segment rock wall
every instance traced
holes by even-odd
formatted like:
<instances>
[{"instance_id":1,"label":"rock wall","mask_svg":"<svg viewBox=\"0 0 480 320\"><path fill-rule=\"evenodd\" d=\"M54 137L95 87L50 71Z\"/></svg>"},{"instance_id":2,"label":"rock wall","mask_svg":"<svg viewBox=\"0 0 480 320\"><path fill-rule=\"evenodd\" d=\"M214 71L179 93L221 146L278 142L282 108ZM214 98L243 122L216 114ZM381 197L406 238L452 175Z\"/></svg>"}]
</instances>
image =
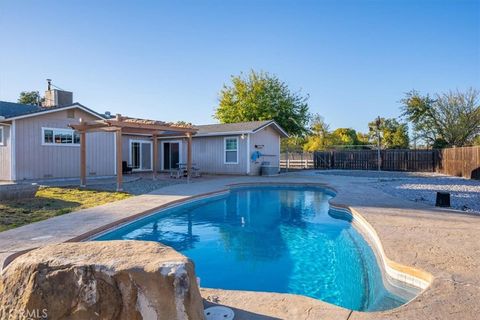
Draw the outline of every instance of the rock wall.
<instances>
[{"instance_id":1,"label":"rock wall","mask_svg":"<svg viewBox=\"0 0 480 320\"><path fill-rule=\"evenodd\" d=\"M157 243L137 241L106 241L99 242L65 243L52 245L29 252L17 258L3 270L0 280L0 319L126 319L192 320L203 319L203 306L192 263L189 259L169 247Z\"/></svg>"}]
</instances>

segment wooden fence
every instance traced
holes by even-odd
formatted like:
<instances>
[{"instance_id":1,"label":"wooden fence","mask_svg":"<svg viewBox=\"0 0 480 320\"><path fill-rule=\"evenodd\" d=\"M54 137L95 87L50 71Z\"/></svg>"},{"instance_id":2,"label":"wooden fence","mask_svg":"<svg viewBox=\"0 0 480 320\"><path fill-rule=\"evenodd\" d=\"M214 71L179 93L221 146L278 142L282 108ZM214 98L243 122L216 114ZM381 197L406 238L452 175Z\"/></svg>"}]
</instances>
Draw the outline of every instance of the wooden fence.
<instances>
[{"instance_id":1,"label":"wooden fence","mask_svg":"<svg viewBox=\"0 0 480 320\"><path fill-rule=\"evenodd\" d=\"M288 153L288 158L286 153L282 153L280 159L280 168L299 169L314 169L314 162L313 153L300 153L296 152L294 153Z\"/></svg>"},{"instance_id":2,"label":"wooden fence","mask_svg":"<svg viewBox=\"0 0 480 320\"><path fill-rule=\"evenodd\" d=\"M445 174L455 176L462 176L471 179L480 179L480 146L475 147L449 148L439 150L437 162L436 171Z\"/></svg>"},{"instance_id":3,"label":"wooden fence","mask_svg":"<svg viewBox=\"0 0 480 320\"><path fill-rule=\"evenodd\" d=\"M348 150L320 151L312 153L290 153L281 155L280 166L283 168L294 169L339 169L362 170L377 170L379 161L381 170L388 171L438 172L451 175L474 179L480 179L480 147L466 147L462 148L452 148L436 150L412 150L408 149L402 150L395 149L387 150L381 150L379 160L377 150Z\"/></svg>"}]
</instances>

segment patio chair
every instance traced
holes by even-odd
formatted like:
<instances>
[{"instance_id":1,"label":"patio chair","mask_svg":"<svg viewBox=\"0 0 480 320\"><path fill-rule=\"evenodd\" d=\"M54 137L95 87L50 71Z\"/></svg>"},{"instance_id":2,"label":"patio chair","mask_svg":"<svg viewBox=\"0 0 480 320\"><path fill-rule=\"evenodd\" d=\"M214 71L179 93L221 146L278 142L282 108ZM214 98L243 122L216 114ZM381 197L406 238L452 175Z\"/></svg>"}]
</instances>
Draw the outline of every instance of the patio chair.
<instances>
[{"instance_id":1,"label":"patio chair","mask_svg":"<svg viewBox=\"0 0 480 320\"><path fill-rule=\"evenodd\" d=\"M201 175L200 168L195 165L193 165L192 168L192 177L197 178L201 177Z\"/></svg>"},{"instance_id":2,"label":"patio chair","mask_svg":"<svg viewBox=\"0 0 480 320\"><path fill-rule=\"evenodd\" d=\"M182 177L183 173L183 171L178 168L174 168L170 169L170 178L180 179Z\"/></svg>"},{"instance_id":3,"label":"patio chair","mask_svg":"<svg viewBox=\"0 0 480 320\"><path fill-rule=\"evenodd\" d=\"M130 166L128 166L127 161L122 161L122 172L123 174L127 174L130 173L130 175L133 171L133 168Z\"/></svg>"}]
</instances>

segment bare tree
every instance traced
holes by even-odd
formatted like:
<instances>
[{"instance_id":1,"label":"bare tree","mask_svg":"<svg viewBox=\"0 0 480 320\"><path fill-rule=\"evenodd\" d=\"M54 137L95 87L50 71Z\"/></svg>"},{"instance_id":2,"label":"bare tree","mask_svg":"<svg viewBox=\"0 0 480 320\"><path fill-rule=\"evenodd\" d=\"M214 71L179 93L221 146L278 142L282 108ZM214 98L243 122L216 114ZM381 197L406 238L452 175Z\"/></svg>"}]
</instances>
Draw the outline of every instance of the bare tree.
<instances>
[{"instance_id":1,"label":"bare tree","mask_svg":"<svg viewBox=\"0 0 480 320\"><path fill-rule=\"evenodd\" d=\"M435 95L435 99L432 99L429 95L423 96L416 91L410 91L402 101L403 105L403 116L413 124L413 128L420 138L425 141L428 145L435 147L464 146L473 144L474 140L480 133L480 114L479 91L472 88L465 92L455 91L451 91L447 93Z\"/></svg>"}]
</instances>

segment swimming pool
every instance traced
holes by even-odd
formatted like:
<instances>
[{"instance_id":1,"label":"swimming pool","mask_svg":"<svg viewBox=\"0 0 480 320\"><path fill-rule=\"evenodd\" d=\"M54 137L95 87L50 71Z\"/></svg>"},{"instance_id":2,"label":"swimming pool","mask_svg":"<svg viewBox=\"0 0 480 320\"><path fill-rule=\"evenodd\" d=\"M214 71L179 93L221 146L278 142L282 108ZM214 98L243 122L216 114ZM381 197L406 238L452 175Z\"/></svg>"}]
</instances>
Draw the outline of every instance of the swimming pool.
<instances>
[{"instance_id":1,"label":"swimming pool","mask_svg":"<svg viewBox=\"0 0 480 320\"><path fill-rule=\"evenodd\" d=\"M352 310L369 311L385 310L399 306L415 296L418 290L405 284L388 280L378 263L375 253L364 238L352 225L350 216L344 212L330 208L328 201L334 196L333 192L318 187L278 186L237 187L226 193L166 209L99 236L94 240L137 240L156 241L170 246L195 261L196 273L203 287L299 294L329 302Z\"/></svg>"}]
</instances>

